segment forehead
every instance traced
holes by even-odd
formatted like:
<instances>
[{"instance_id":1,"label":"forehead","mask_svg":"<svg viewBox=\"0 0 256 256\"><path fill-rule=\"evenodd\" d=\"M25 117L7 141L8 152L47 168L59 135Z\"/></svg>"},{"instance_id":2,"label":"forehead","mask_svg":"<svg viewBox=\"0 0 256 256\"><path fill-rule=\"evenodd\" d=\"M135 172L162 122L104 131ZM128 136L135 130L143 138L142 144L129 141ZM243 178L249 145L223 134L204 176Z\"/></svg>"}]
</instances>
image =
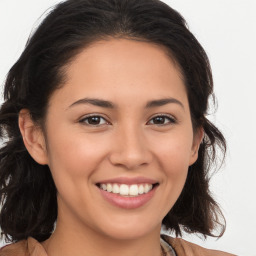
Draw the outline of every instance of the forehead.
<instances>
[{"instance_id":1,"label":"forehead","mask_svg":"<svg viewBox=\"0 0 256 256\"><path fill-rule=\"evenodd\" d=\"M167 74L175 68L180 78L183 79L178 64L174 60L167 48L161 45L148 42L140 41L133 39L113 39L97 41L91 44L83 50L76 56L67 69L69 77L70 77L76 73L76 71L80 71L79 67L85 69L86 64L91 63L87 68L88 71L92 71L96 65L97 69L102 68L101 71L103 75L105 71L115 68L130 70L128 68L135 73L141 74L141 71L145 71L155 69L154 73L148 73L148 76L152 75L157 72L159 72L160 69ZM86 73L91 75L91 72ZM88 69L90 65L91 69Z\"/></svg>"},{"instance_id":2,"label":"forehead","mask_svg":"<svg viewBox=\"0 0 256 256\"><path fill-rule=\"evenodd\" d=\"M67 96L71 100L76 100L80 97L108 98L108 100L119 99L124 99L128 102L129 98L141 96L141 102L145 98L158 98L175 97L186 98L186 94L183 79L178 67L168 54L166 49L158 45L146 42L124 39L112 39L99 41L92 44L81 51L67 67L65 71L67 77L65 84L61 89L62 93L66 92Z\"/></svg>"}]
</instances>

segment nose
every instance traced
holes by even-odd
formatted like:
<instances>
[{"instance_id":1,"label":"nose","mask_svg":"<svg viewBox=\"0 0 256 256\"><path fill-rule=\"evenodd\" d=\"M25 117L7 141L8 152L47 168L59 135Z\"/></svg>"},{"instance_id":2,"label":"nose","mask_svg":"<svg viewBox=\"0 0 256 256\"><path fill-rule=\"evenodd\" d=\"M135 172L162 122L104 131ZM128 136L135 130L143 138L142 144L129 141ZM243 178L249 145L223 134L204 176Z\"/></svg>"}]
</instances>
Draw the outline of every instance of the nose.
<instances>
[{"instance_id":1,"label":"nose","mask_svg":"<svg viewBox=\"0 0 256 256\"><path fill-rule=\"evenodd\" d=\"M152 160L152 155L147 142L145 134L141 130L134 127L125 127L127 128L120 129L115 133L113 142L112 146L112 150L109 158L111 163L117 166L121 166L128 170L139 168L137 167L148 165Z\"/></svg>"}]
</instances>

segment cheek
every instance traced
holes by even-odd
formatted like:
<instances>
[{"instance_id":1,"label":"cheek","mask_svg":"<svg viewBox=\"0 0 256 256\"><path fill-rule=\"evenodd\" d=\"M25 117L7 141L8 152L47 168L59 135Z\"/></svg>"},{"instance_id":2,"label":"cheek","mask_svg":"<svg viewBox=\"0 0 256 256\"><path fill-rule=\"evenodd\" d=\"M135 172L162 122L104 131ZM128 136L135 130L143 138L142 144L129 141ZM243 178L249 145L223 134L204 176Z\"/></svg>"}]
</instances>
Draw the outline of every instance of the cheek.
<instances>
[{"instance_id":1,"label":"cheek","mask_svg":"<svg viewBox=\"0 0 256 256\"><path fill-rule=\"evenodd\" d=\"M171 207L178 198L184 186L187 176L189 165L190 165L191 151L193 140L193 133L189 131L186 133L176 134L158 142L158 149L155 153L159 162L159 166L164 176L163 184L165 185L166 195L165 200L169 201Z\"/></svg>"},{"instance_id":2,"label":"cheek","mask_svg":"<svg viewBox=\"0 0 256 256\"><path fill-rule=\"evenodd\" d=\"M174 133L170 136L162 137L163 138L158 138L157 143L153 146L158 150L155 150L155 154L157 155L157 159L159 159L159 163L162 165L162 169L166 171L170 175L178 175L180 172L187 171L190 163L191 154L193 139L193 133L188 131L187 133Z\"/></svg>"},{"instance_id":3,"label":"cheek","mask_svg":"<svg viewBox=\"0 0 256 256\"><path fill-rule=\"evenodd\" d=\"M160 169L159 173L161 173L162 180L159 189L161 189L161 198L159 199L157 209L161 209L165 216L174 205L181 193L185 183L187 176L189 165L190 154L191 150L191 146L190 139L182 139L178 136L174 136L171 140L167 139L160 141L157 152L155 150L155 158L158 159L158 168Z\"/></svg>"},{"instance_id":4,"label":"cheek","mask_svg":"<svg viewBox=\"0 0 256 256\"><path fill-rule=\"evenodd\" d=\"M164 165L163 169L165 173L166 181L165 179L166 192L167 190L166 196L167 196L166 200L170 202L169 207L172 208L174 204L179 197L185 184L187 177L189 166L191 153L191 149L186 142L183 144L173 145L169 146L169 154L167 153L163 155L163 159Z\"/></svg>"},{"instance_id":5,"label":"cheek","mask_svg":"<svg viewBox=\"0 0 256 256\"><path fill-rule=\"evenodd\" d=\"M58 135L49 137L48 154L49 166L53 176L55 182L57 187L65 185L73 186L77 186L77 183L84 181L84 179L89 180L91 176L99 167L101 163L104 159L107 152L107 143L102 143L101 137L95 140L95 136L88 136L88 134L76 134L68 133L63 132L59 131Z\"/></svg>"}]
</instances>

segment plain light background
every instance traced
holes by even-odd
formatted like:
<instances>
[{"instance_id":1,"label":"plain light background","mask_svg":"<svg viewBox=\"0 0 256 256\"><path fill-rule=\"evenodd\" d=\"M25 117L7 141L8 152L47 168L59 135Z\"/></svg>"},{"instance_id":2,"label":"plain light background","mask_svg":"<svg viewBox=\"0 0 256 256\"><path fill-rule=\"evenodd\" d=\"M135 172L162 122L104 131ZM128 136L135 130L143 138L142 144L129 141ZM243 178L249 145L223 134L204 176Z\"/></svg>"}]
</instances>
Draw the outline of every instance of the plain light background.
<instances>
[{"instance_id":1,"label":"plain light background","mask_svg":"<svg viewBox=\"0 0 256 256\"><path fill-rule=\"evenodd\" d=\"M227 221L227 229L223 237L218 240L210 238L204 241L195 236L184 236L184 238L208 248L212 248L230 252L243 256L256 256L255 240L256 220L256 169L255 165L256 153L256 88L256 0L250 0L165 0L169 5L181 13L185 18L191 30L205 49L210 59L215 83L215 92L218 102L218 108L216 113L212 110L212 114L209 118L219 127L226 137L228 145L228 151L225 165L219 171L212 179L211 187L216 199L221 205ZM38 23L38 18L50 7L60 1L52 0L0 0L0 80L1 86L8 71L20 55L31 31Z\"/></svg>"}]
</instances>

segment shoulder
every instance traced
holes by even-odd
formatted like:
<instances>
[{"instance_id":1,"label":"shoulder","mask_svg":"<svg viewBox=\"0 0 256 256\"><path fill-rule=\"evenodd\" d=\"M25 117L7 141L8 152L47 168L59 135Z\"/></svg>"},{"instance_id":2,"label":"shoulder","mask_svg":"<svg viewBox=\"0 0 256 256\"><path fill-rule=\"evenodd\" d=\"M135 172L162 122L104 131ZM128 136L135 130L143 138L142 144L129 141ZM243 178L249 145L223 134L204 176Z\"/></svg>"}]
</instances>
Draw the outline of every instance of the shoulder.
<instances>
[{"instance_id":1,"label":"shoulder","mask_svg":"<svg viewBox=\"0 0 256 256\"><path fill-rule=\"evenodd\" d=\"M166 236L163 236L164 240L168 242L173 248L176 252L178 256L234 256L236 255L220 251L207 249L197 245L184 240L179 238L174 238Z\"/></svg>"},{"instance_id":2,"label":"shoulder","mask_svg":"<svg viewBox=\"0 0 256 256\"><path fill-rule=\"evenodd\" d=\"M0 256L13 256L17 255L22 256L28 256L28 244L27 240L23 240L16 243L10 244L5 246L0 249Z\"/></svg>"},{"instance_id":3,"label":"shoulder","mask_svg":"<svg viewBox=\"0 0 256 256\"><path fill-rule=\"evenodd\" d=\"M0 256L47 256L46 252L45 251L40 243L31 237L26 240L24 240L5 246L0 249Z\"/></svg>"}]
</instances>

